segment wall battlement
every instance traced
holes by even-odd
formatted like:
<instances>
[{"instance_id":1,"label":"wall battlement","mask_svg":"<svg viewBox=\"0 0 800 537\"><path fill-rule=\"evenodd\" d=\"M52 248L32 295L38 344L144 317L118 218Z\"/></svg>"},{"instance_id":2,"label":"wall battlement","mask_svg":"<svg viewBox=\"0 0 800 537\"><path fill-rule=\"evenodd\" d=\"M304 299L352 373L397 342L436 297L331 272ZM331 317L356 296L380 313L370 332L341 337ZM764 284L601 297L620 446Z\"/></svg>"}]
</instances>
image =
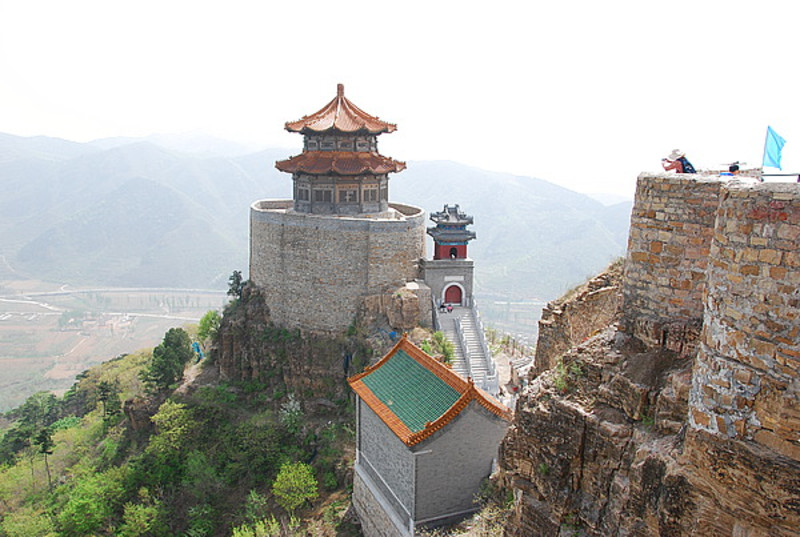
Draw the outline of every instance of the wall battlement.
<instances>
[{"instance_id":1,"label":"wall battlement","mask_svg":"<svg viewBox=\"0 0 800 537\"><path fill-rule=\"evenodd\" d=\"M638 180L624 274L622 330L650 345L665 347L694 360L689 406L689 422L691 427L733 438L753 440L795 460L800 460L800 185L791 183L763 183L727 182L695 175L640 174Z\"/></svg>"}]
</instances>

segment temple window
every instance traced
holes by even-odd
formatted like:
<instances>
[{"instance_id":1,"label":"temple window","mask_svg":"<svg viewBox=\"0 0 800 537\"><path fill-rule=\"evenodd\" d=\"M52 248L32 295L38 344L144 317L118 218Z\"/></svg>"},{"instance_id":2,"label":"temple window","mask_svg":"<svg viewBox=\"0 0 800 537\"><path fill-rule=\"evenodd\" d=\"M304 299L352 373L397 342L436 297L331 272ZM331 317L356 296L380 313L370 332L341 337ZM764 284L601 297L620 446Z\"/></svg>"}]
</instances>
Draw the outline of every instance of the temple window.
<instances>
[{"instance_id":1,"label":"temple window","mask_svg":"<svg viewBox=\"0 0 800 537\"><path fill-rule=\"evenodd\" d=\"M357 189L343 189L339 191L339 203L353 203L357 202Z\"/></svg>"},{"instance_id":2,"label":"temple window","mask_svg":"<svg viewBox=\"0 0 800 537\"><path fill-rule=\"evenodd\" d=\"M332 190L326 189L325 190L319 189L314 189L314 202L332 202Z\"/></svg>"},{"instance_id":3,"label":"temple window","mask_svg":"<svg viewBox=\"0 0 800 537\"><path fill-rule=\"evenodd\" d=\"M378 202L378 188L365 188L363 191L363 202Z\"/></svg>"}]
</instances>

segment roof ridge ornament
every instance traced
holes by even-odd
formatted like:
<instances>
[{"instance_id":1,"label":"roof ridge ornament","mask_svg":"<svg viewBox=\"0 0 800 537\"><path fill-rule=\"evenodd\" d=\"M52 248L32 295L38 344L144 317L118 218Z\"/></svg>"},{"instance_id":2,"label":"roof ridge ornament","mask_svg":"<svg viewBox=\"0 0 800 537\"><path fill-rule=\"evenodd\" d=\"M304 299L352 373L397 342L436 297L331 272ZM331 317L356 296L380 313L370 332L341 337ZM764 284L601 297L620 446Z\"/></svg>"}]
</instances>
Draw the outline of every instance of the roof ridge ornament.
<instances>
[{"instance_id":1,"label":"roof ridge ornament","mask_svg":"<svg viewBox=\"0 0 800 537\"><path fill-rule=\"evenodd\" d=\"M341 98L344 97L344 86L342 83L338 83L340 84L337 84L337 97Z\"/></svg>"}]
</instances>

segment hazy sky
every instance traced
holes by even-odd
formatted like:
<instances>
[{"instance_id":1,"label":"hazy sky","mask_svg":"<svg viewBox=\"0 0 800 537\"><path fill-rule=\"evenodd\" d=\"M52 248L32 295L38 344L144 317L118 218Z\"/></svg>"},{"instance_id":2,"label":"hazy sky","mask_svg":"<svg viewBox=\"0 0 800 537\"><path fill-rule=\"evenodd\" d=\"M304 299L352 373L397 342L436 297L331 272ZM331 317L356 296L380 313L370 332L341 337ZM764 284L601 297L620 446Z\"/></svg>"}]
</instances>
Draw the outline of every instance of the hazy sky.
<instances>
[{"instance_id":1,"label":"hazy sky","mask_svg":"<svg viewBox=\"0 0 800 537\"><path fill-rule=\"evenodd\" d=\"M381 153L401 160L448 159L492 170L535 176L583 192L613 192L632 196L638 172L660 170L660 158L678 146L698 168L716 167L736 159L760 166L767 124L785 138L784 171L800 171L800 114L797 24L800 6L796 0L547 1L493 2L408 1L171 1L0 0L0 132L26 136L42 134L80 141L112 136L197 131L228 138L293 148L288 154L299 151L302 137L284 132L283 123L313 112L333 98L339 81L352 101L366 111L398 125L398 132L380 137Z\"/></svg>"}]
</instances>

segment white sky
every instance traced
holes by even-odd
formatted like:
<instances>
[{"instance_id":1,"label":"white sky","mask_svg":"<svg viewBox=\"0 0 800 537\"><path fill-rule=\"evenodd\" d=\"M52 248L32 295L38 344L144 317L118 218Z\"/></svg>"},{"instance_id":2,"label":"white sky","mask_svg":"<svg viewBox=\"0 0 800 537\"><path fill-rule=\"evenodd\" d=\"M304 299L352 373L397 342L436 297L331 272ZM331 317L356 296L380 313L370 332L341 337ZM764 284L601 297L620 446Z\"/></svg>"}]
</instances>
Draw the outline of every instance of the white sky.
<instances>
[{"instance_id":1,"label":"white sky","mask_svg":"<svg viewBox=\"0 0 800 537\"><path fill-rule=\"evenodd\" d=\"M0 131L23 136L44 135L82 141L105 137L198 131L222 137L293 148L287 155L299 151L302 137L284 132L283 123L316 111L335 96L337 82L345 83L345 95L364 110L398 125L398 132L380 137L381 153L401 160L448 159L487 169L539 177L581 192L612 192L632 197L638 172L660 170L660 158L678 146L699 169L738 160L760 166L766 128L769 124L788 141L783 153L784 172L800 172L800 73L798 67L800 4L796 0L546 1L493 2L447 1L222 1L0 0Z\"/></svg>"}]
</instances>

